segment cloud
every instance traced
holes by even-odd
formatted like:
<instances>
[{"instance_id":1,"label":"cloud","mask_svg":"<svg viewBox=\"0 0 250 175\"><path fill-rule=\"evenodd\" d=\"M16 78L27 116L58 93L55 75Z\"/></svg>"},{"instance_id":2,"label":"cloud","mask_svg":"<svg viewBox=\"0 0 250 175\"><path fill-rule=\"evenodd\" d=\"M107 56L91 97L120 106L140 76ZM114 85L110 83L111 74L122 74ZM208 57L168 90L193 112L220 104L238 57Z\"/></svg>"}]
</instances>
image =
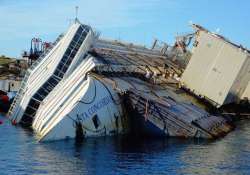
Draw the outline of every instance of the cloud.
<instances>
[{"instance_id":1,"label":"cloud","mask_svg":"<svg viewBox=\"0 0 250 175\"><path fill-rule=\"evenodd\" d=\"M218 2L206 0L204 1L188 0L40 0L0 0L0 20L1 24L0 31L0 54L7 54L11 56L18 56L23 48L29 49L29 45L30 39L36 36L40 37L45 40L50 41L54 40L60 33L65 31L69 25L70 19L75 18L75 5L79 6L79 18L81 22L88 24L102 32L104 36L116 38L121 36L123 40L136 41L149 44L155 36L165 41L170 41L178 33L190 30L187 26L189 19L202 24L213 30L215 28L220 27L225 35L234 40L239 40L243 45L249 44L249 39L245 36L249 36L248 27L242 26L250 26L249 20L243 20L249 17L248 8L250 3L246 1L241 3L232 1L222 0ZM224 8L226 3L228 8ZM232 29L232 20L234 26ZM215 3L216 5L210 5ZM236 4L238 8L235 8Z\"/></svg>"},{"instance_id":2,"label":"cloud","mask_svg":"<svg viewBox=\"0 0 250 175\"><path fill-rule=\"evenodd\" d=\"M171 10L172 9L178 9L179 5L176 1L172 0L107 0L45 0L41 1L33 0L27 0L23 1L15 0L10 1L8 0L0 0L0 21L2 24L0 28L0 38L1 42L6 44L0 44L0 54L9 52L12 50L10 54L17 56L24 47L28 47L30 39L36 36L44 38L46 40L51 40L55 39L57 35L66 30L69 25L71 19L75 18L75 5L79 6L79 18L82 22L90 25L105 33L116 31L116 35L120 30L131 29L132 33L134 28L141 26L153 25L154 21L161 20L164 15L162 12ZM10 45L14 46L10 50Z\"/></svg>"}]
</instances>

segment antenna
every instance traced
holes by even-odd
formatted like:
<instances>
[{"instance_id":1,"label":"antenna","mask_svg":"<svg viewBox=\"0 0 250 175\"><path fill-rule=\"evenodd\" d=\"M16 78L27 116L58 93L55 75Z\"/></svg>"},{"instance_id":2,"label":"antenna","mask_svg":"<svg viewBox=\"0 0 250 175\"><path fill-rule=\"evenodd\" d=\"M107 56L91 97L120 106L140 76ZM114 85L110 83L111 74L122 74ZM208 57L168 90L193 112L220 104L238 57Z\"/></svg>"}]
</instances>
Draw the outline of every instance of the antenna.
<instances>
[{"instance_id":1,"label":"antenna","mask_svg":"<svg viewBox=\"0 0 250 175\"><path fill-rule=\"evenodd\" d=\"M75 21L78 21L78 11L79 7L77 5L75 8Z\"/></svg>"}]
</instances>

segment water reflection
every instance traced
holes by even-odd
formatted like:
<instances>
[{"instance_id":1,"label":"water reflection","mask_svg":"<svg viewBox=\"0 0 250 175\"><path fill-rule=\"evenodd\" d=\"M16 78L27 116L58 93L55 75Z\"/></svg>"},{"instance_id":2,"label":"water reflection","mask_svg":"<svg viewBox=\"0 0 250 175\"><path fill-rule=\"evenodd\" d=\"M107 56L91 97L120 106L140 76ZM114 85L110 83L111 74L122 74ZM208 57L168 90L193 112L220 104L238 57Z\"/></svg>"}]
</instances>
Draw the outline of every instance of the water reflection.
<instances>
[{"instance_id":1,"label":"water reflection","mask_svg":"<svg viewBox=\"0 0 250 175\"><path fill-rule=\"evenodd\" d=\"M193 144L200 144L201 141L193 140L165 139L141 139L130 137L105 137L97 139L89 139L80 144L75 144L74 141L64 141L42 144L36 148L34 153L37 158L41 158L38 162L43 162L48 159L53 162L57 162L57 164L50 164L47 166L48 172L54 172L58 164L64 166L60 168L60 174L70 173L70 172L86 174L104 174L123 174L136 174L140 173L145 174L145 169L148 174L155 174L156 172L164 174L167 172L178 173L178 166L183 163L178 161L178 160L188 145Z\"/></svg>"},{"instance_id":2,"label":"water reflection","mask_svg":"<svg viewBox=\"0 0 250 175\"><path fill-rule=\"evenodd\" d=\"M183 162L187 162L187 166L183 170L182 172L193 174L249 174L250 170L250 165L246 162L249 162L250 158L250 127L249 129L250 121L242 121L237 124L238 128L233 132L228 135L224 138L209 144L195 145L197 146L191 145L184 151L181 159Z\"/></svg>"},{"instance_id":3,"label":"water reflection","mask_svg":"<svg viewBox=\"0 0 250 175\"><path fill-rule=\"evenodd\" d=\"M4 120L4 124L0 126L0 131L1 135L0 140L0 164L1 174L85 174L89 175L96 174L187 174L249 174L250 167L248 163L250 160L250 127L249 129L250 122L239 122L237 129L222 139L212 142L208 142L203 140L161 139L152 139L134 138L130 136L122 137L106 137L86 140L80 144L76 144L73 140L44 143L37 143L33 136L30 132L18 127L14 127Z\"/></svg>"}]
</instances>

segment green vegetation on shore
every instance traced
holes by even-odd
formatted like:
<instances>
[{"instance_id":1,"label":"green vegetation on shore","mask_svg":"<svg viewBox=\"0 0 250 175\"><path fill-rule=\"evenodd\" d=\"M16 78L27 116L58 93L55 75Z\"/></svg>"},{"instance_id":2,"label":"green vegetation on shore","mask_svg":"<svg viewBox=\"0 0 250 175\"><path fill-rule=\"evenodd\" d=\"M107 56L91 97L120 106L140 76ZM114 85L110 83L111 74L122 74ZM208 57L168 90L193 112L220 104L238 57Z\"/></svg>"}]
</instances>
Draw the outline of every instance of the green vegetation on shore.
<instances>
[{"instance_id":1,"label":"green vegetation on shore","mask_svg":"<svg viewBox=\"0 0 250 175\"><path fill-rule=\"evenodd\" d=\"M10 63L16 60L13 58L7 57L3 55L1 55L0 58L0 65L5 65Z\"/></svg>"}]
</instances>

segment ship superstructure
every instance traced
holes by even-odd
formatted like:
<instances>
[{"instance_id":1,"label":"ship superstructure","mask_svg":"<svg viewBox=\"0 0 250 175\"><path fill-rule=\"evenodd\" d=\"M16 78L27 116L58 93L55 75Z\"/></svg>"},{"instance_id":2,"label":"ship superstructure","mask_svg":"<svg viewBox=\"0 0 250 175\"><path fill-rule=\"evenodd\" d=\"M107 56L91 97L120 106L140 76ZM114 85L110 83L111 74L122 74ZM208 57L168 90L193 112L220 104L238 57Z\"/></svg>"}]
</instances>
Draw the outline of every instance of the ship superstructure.
<instances>
[{"instance_id":1,"label":"ship superstructure","mask_svg":"<svg viewBox=\"0 0 250 175\"><path fill-rule=\"evenodd\" d=\"M97 37L89 26L83 25L78 22L73 24L67 33L59 40L48 54L43 58L30 70L29 70L17 97L9 112L11 120L32 127L40 141L55 140L75 137L80 138L119 134L130 132L133 130L142 131L154 135L185 137L208 138L208 139L220 137L232 130L232 125L226 120L220 116L211 115L196 103L196 99L179 88L179 78L183 70L180 66L173 61L172 57L176 56L175 49L165 44L160 48L153 47L149 48L142 46L113 40L109 40Z\"/></svg>"},{"instance_id":2,"label":"ship superstructure","mask_svg":"<svg viewBox=\"0 0 250 175\"><path fill-rule=\"evenodd\" d=\"M9 115L11 119L14 123L20 123L24 125L30 126L32 122L37 110L44 99L64 77L74 69L74 65L78 63L78 61L84 59L89 48L94 38L94 34L89 26L83 25L76 21L69 29L65 35L59 37L56 41L53 46L46 54L41 56L27 72L24 78L20 89L9 111Z\"/></svg>"}]
</instances>

